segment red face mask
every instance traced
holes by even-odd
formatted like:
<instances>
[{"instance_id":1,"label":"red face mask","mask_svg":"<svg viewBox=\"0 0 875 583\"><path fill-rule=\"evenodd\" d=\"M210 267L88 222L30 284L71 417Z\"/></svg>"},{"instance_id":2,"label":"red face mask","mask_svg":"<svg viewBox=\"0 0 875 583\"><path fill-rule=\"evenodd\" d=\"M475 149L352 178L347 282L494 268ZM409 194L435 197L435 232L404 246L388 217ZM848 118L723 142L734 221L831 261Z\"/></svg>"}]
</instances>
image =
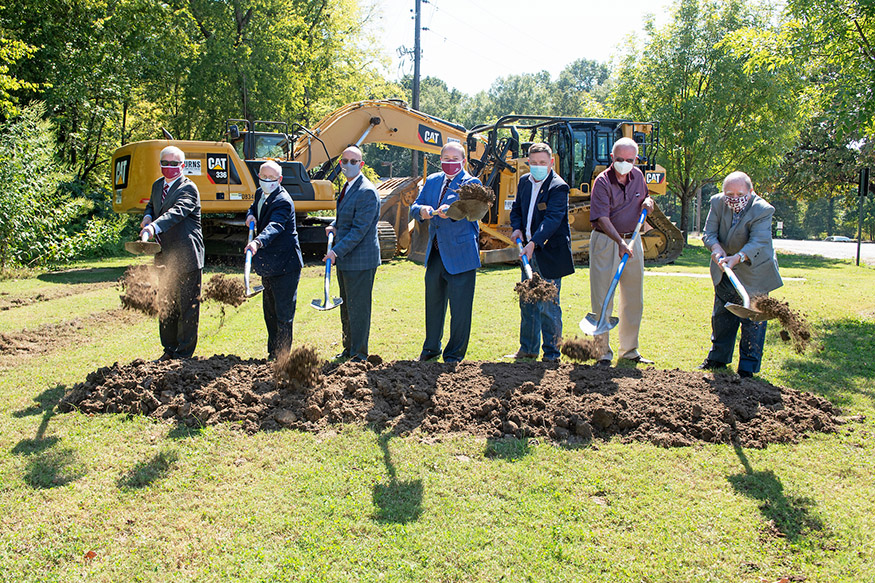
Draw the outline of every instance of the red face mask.
<instances>
[{"instance_id":1,"label":"red face mask","mask_svg":"<svg viewBox=\"0 0 875 583\"><path fill-rule=\"evenodd\" d=\"M463 166L463 161L442 161L441 164L442 171L449 176L454 176L462 170Z\"/></svg>"},{"instance_id":2,"label":"red face mask","mask_svg":"<svg viewBox=\"0 0 875 583\"><path fill-rule=\"evenodd\" d=\"M181 175L182 171L182 165L174 167L170 166L162 166L161 169L163 175L167 181L171 181L175 179Z\"/></svg>"}]
</instances>

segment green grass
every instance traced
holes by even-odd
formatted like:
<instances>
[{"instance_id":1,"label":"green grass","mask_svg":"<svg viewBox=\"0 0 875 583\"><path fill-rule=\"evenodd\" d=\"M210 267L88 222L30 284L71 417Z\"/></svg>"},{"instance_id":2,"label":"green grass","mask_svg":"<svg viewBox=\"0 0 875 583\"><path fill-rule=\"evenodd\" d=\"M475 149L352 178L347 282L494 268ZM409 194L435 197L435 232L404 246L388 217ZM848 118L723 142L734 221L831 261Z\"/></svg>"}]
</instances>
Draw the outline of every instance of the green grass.
<instances>
[{"instance_id":1,"label":"green grass","mask_svg":"<svg viewBox=\"0 0 875 583\"><path fill-rule=\"evenodd\" d=\"M401 438L350 425L317 435L286 431L246 435L227 425L191 431L133 416L59 414L54 406L65 390L102 365L160 356L156 322L147 319L129 326L85 328L79 341L0 373L0 581L388 581L619 581L640 582L767 581L804 576L808 582L875 581L875 341L875 297L871 292L874 271L845 262L781 255L782 275L795 278L774 294L807 314L818 336L816 349L798 356L769 328L762 378L827 397L850 415L866 415L833 435L814 435L797 444L750 451L715 444L665 450L648 444L598 442L586 448L567 448L535 440L482 440L469 437ZM646 276L642 352L664 368L692 369L708 352L713 289L708 278ZM423 268L398 259L378 270L370 350L388 359L415 358L423 340ZM479 272L469 359L494 360L517 349L519 314L512 288L519 270L502 267ZM266 338L259 299L235 309L203 308L198 353L264 357ZM11 331L118 308L117 290L108 288L0 312L0 331ZM311 344L327 357L339 351L339 311L319 312L309 307L310 299L321 298L321 266L307 266L299 290L294 341ZM21 295L116 279L128 259L81 264L73 271L0 282L0 292ZM586 267L563 281L562 302L567 334L590 308ZM647 270L707 274L708 255L696 244L676 264Z\"/></svg>"}]
</instances>

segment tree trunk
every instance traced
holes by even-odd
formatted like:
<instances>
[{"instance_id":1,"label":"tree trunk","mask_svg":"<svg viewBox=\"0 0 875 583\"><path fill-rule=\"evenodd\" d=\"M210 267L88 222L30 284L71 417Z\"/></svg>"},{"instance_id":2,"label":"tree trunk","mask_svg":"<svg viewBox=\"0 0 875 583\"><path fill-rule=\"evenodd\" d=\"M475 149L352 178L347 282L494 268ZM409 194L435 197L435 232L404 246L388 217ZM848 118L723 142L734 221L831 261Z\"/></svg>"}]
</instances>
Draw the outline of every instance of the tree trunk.
<instances>
[{"instance_id":1,"label":"tree trunk","mask_svg":"<svg viewBox=\"0 0 875 583\"><path fill-rule=\"evenodd\" d=\"M834 214L835 210L834 206L834 197L830 196L828 199L827 226L827 236L833 235L834 225Z\"/></svg>"}]
</instances>

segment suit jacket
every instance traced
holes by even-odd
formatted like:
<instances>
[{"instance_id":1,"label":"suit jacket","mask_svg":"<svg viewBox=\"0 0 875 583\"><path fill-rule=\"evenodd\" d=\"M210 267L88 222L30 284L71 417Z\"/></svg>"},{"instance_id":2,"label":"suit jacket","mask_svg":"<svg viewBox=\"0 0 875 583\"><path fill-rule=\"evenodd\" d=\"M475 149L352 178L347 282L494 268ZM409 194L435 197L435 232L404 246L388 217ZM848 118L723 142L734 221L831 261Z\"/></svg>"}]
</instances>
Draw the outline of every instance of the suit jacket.
<instances>
[{"instance_id":1,"label":"suit jacket","mask_svg":"<svg viewBox=\"0 0 875 583\"><path fill-rule=\"evenodd\" d=\"M376 187L361 173L350 185L337 207L335 220L330 224L337 229L333 249L337 257L336 263L337 269L347 271L374 269L381 264L377 226L380 210L380 199Z\"/></svg>"},{"instance_id":2,"label":"suit jacket","mask_svg":"<svg viewBox=\"0 0 875 583\"><path fill-rule=\"evenodd\" d=\"M733 271L751 296L765 294L783 285L778 269L778 265L772 242L771 227L774 208L758 195L752 194L751 199L741 213L738 223L732 227L733 211L724 203L724 194L712 196L710 209L706 219L703 242L709 249L718 241L729 256L742 251L748 256L749 262L740 263ZM711 278L715 286L720 282L724 273L717 264L712 261L710 267Z\"/></svg>"},{"instance_id":3,"label":"suit jacket","mask_svg":"<svg viewBox=\"0 0 875 583\"><path fill-rule=\"evenodd\" d=\"M480 268L479 245L479 221L445 219L434 215L429 221L429 236L425 260L427 265L429 256L433 249L433 241L437 238L442 261L447 272L453 275ZM439 202L445 176L442 171L429 176L414 203L410 208L410 216L422 223L421 209L424 204L436 209L440 206ZM480 184L479 180L463 170L452 179L441 204L450 204L459 199L458 189L464 184L471 182Z\"/></svg>"},{"instance_id":4,"label":"suit jacket","mask_svg":"<svg viewBox=\"0 0 875 583\"><path fill-rule=\"evenodd\" d=\"M534 256L542 276L551 279L558 279L574 272L568 218L568 205L569 187L552 169L542 183L536 198L531 223L532 240L535 244ZM526 240L526 226L533 185L528 173L520 178L516 197L511 208L510 219L512 228L521 230Z\"/></svg>"},{"instance_id":5,"label":"suit jacket","mask_svg":"<svg viewBox=\"0 0 875 583\"><path fill-rule=\"evenodd\" d=\"M286 190L281 186L269 194L262 208L260 216L257 214L258 204L264 194L261 188L257 189L254 200L247 214L256 217L257 240L262 246L253 257L252 262L253 269L263 277L276 276L300 271L303 265L303 260L296 230L296 225L294 203Z\"/></svg>"},{"instance_id":6,"label":"suit jacket","mask_svg":"<svg viewBox=\"0 0 875 583\"><path fill-rule=\"evenodd\" d=\"M201 223L201 209L198 190L195 184L184 175L173 183L163 203L162 199L164 179L160 178L152 184L150 199L145 208L145 214L153 218L152 224L161 231L157 236L163 250L155 256L155 264L166 267L177 273L183 273L203 269L205 252Z\"/></svg>"}]
</instances>

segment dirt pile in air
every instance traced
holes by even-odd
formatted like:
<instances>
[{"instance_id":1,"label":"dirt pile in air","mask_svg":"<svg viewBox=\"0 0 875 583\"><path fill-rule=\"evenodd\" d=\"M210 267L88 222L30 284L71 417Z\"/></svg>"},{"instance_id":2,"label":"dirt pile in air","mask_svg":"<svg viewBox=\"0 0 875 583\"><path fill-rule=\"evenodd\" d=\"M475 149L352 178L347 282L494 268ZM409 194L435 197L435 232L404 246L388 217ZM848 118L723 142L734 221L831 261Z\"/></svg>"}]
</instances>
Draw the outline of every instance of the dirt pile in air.
<instances>
[{"instance_id":1,"label":"dirt pile in air","mask_svg":"<svg viewBox=\"0 0 875 583\"><path fill-rule=\"evenodd\" d=\"M470 183L463 184L459 189L459 200L475 200L487 203L487 205L491 208L495 200L495 195L491 188L486 187L481 184L474 183Z\"/></svg>"},{"instance_id":2,"label":"dirt pile in air","mask_svg":"<svg viewBox=\"0 0 875 583\"><path fill-rule=\"evenodd\" d=\"M798 312L790 308L787 303L768 296L757 296L752 299L753 309L762 313L768 317L777 319L786 333L780 336L786 341L792 338L794 348L797 353L803 353L811 341L811 331L807 320Z\"/></svg>"},{"instance_id":3,"label":"dirt pile in air","mask_svg":"<svg viewBox=\"0 0 875 583\"><path fill-rule=\"evenodd\" d=\"M236 307L240 306L245 300L245 286L238 278L227 277L223 274L216 274L204 285L201 300L213 300Z\"/></svg>"},{"instance_id":4,"label":"dirt pile in air","mask_svg":"<svg viewBox=\"0 0 875 583\"><path fill-rule=\"evenodd\" d=\"M542 301L556 302L558 297L558 290L555 284L548 280L544 279L537 273L533 273L533 277L516 283L514 289L524 303L536 303Z\"/></svg>"},{"instance_id":5,"label":"dirt pile in air","mask_svg":"<svg viewBox=\"0 0 875 583\"><path fill-rule=\"evenodd\" d=\"M598 360L602 353L599 349L596 340L592 338L584 338L575 337L563 339L560 345L560 353L575 361L584 362L588 360Z\"/></svg>"},{"instance_id":6,"label":"dirt pile in air","mask_svg":"<svg viewBox=\"0 0 875 583\"><path fill-rule=\"evenodd\" d=\"M774 442L795 442L810 431L834 431L838 412L829 402L817 396L775 386L760 380L676 370L598 368L576 364L467 362L454 364L397 361L378 364L351 362L323 367L321 378L312 383L276 383L272 364L259 360L243 360L235 356L215 356L210 358L117 364L94 371L65 395L60 406L63 411L78 409L86 413L133 413L171 420L193 427L231 421L250 432L285 427L317 432L335 424L360 423L391 430L400 435L461 433L490 438L534 436L570 443L585 442L593 438L647 441L663 446L687 446L698 442L739 444L746 447L761 447Z\"/></svg>"},{"instance_id":7,"label":"dirt pile in air","mask_svg":"<svg viewBox=\"0 0 875 583\"><path fill-rule=\"evenodd\" d=\"M274 376L279 383L295 381L304 386L314 386L320 383L322 376L321 370L324 363L314 348L305 345L280 354L274 365Z\"/></svg>"},{"instance_id":8,"label":"dirt pile in air","mask_svg":"<svg viewBox=\"0 0 875 583\"><path fill-rule=\"evenodd\" d=\"M120 297L122 307L139 311L153 317L158 315L159 309L158 291L159 279L157 268L150 265L134 265L127 269L119 282L123 291Z\"/></svg>"}]
</instances>

